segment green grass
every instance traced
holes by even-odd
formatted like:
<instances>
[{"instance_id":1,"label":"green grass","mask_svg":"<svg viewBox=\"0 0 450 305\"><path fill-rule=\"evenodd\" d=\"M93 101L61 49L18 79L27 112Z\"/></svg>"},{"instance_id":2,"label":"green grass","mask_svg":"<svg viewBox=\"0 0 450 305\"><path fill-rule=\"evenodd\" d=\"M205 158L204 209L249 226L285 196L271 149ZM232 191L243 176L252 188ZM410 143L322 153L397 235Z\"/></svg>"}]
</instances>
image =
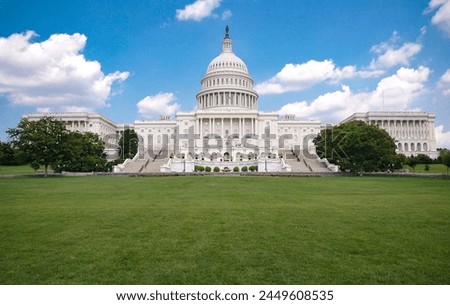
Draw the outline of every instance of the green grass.
<instances>
[{"instance_id":1,"label":"green grass","mask_svg":"<svg viewBox=\"0 0 450 305\"><path fill-rule=\"evenodd\" d=\"M15 175L28 174L32 174L36 172L29 166L31 165L0 165L0 175Z\"/></svg>"},{"instance_id":2,"label":"green grass","mask_svg":"<svg viewBox=\"0 0 450 305\"><path fill-rule=\"evenodd\" d=\"M410 173L433 173L446 174L447 172L447 167L443 164L429 164L429 171L426 171L425 168L425 164L417 164L415 168L415 169L407 165L404 166L404 168L409 170Z\"/></svg>"},{"instance_id":3,"label":"green grass","mask_svg":"<svg viewBox=\"0 0 450 305\"><path fill-rule=\"evenodd\" d=\"M155 177L149 178L103 177L29 178L0 179L0 284L446 284L450 284L450 181L445 179L365 177L291 178L281 177L207 177Z\"/></svg>"}]
</instances>

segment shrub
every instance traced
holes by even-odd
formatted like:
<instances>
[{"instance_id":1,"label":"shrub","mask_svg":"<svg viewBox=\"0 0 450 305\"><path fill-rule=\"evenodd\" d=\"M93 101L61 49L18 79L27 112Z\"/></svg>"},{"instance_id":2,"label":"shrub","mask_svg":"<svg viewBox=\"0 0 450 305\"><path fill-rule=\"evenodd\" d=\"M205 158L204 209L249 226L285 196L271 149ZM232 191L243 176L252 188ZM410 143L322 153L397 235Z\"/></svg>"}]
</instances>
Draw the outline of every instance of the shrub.
<instances>
[{"instance_id":1,"label":"shrub","mask_svg":"<svg viewBox=\"0 0 450 305\"><path fill-rule=\"evenodd\" d=\"M233 172L239 172L239 167L235 166L233 169Z\"/></svg>"},{"instance_id":2,"label":"shrub","mask_svg":"<svg viewBox=\"0 0 450 305\"><path fill-rule=\"evenodd\" d=\"M207 166L205 168L206 173L207 172L211 172L211 167Z\"/></svg>"},{"instance_id":3,"label":"shrub","mask_svg":"<svg viewBox=\"0 0 450 305\"><path fill-rule=\"evenodd\" d=\"M37 171L40 167L40 165L38 161L34 160L35 161L32 161L30 165L34 171Z\"/></svg>"},{"instance_id":4,"label":"shrub","mask_svg":"<svg viewBox=\"0 0 450 305\"><path fill-rule=\"evenodd\" d=\"M214 167L213 171L216 172L220 172L220 168L216 166L217 167Z\"/></svg>"},{"instance_id":5,"label":"shrub","mask_svg":"<svg viewBox=\"0 0 450 305\"><path fill-rule=\"evenodd\" d=\"M256 167L252 165L252 166L249 167L249 169L252 173L253 172L256 170Z\"/></svg>"},{"instance_id":6,"label":"shrub","mask_svg":"<svg viewBox=\"0 0 450 305\"><path fill-rule=\"evenodd\" d=\"M242 172L247 172L248 170L247 166L243 166L241 169Z\"/></svg>"},{"instance_id":7,"label":"shrub","mask_svg":"<svg viewBox=\"0 0 450 305\"><path fill-rule=\"evenodd\" d=\"M195 166L195 168L194 168L196 172L202 172L206 169L202 166Z\"/></svg>"}]
</instances>

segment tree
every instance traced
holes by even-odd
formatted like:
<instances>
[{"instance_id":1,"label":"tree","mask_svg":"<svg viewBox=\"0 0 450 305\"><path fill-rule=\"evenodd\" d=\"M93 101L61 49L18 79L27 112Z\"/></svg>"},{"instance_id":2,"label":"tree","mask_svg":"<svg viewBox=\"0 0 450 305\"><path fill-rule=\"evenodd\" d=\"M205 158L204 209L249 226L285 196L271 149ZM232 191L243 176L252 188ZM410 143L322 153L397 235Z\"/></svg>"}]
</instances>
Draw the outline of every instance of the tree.
<instances>
[{"instance_id":1,"label":"tree","mask_svg":"<svg viewBox=\"0 0 450 305\"><path fill-rule=\"evenodd\" d=\"M433 162L433 161L428 155L422 154L418 154L416 158L418 162L418 164L432 164Z\"/></svg>"},{"instance_id":2,"label":"tree","mask_svg":"<svg viewBox=\"0 0 450 305\"><path fill-rule=\"evenodd\" d=\"M0 141L0 165L14 165L23 164L21 158L20 150L12 146L12 144L8 142L4 142Z\"/></svg>"},{"instance_id":3,"label":"tree","mask_svg":"<svg viewBox=\"0 0 450 305\"><path fill-rule=\"evenodd\" d=\"M413 168L414 173L415 172L415 168L418 163L418 159L416 157L412 156L410 157L408 157L407 160L406 164L412 168Z\"/></svg>"},{"instance_id":4,"label":"tree","mask_svg":"<svg viewBox=\"0 0 450 305\"><path fill-rule=\"evenodd\" d=\"M92 172L105 171L109 170L110 165L106 159L104 153L104 143L98 135L91 133L86 133L73 132L69 133L66 142L62 145L66 146L65 153L61 158L52 164L53 169L58 172L66 171L81 172Z\"/></svg>"},{"instance_id":5,"label":"tree","mask_svg":"<svg viewBox=\"0 0 450 305\"><path fill-rule=\"evenodd\" d=\"M331 162L339 165L341 170L361 173L371 171L385 171L392 169L396 155L395 151L396 147L394 141L385 130L379 128L375 125L370 125L360 121L354 121L337 126L330 129L323 130L314 140L319 157L326 158Z\"/></svg>"},{"instance_id":6,"label":"tree","mask_svg":"<svg viewBox=\"0 0 450 305\"><path fill-rule=\"evenodd\" d=\"M406 164L407 160L406 156L402 154L398 154L394 157L393 164L393 170L399 170L403 168L403 164Z\"/></svg>"},{"instance_id":7,"label":"tree","mask_svg":"<svg viewBox=\"0 0 450 305\"><path fill-rule=\"evenodd\" d=\"M134 130L130 129L125 129L123 133L121 138L119 139L119 143L120 155L123 160L134 157L138 151L138 145L139 143L137 135Z\"/></svg>"},{"instance_id":8,"label":"tree","mask_svg":"<svg viewBox=\"0 0 450 305\"><path fill-rule=\"evenodd\" d=\"M443 164L446 165L447 169L447 177L449 173L450 161L450 151L446 149L443 150L441 150L440 155L441 159Z\"/></svg>"},{"instance_id":9,"label":"tree","mask_svg":"<svg viewBox=\"0 0 450 305\"><path fill-rule=\"evenodd\" d=\"M35 161L44 166L44 172L46 177L48 173L48 166L64 157L66 146L62 144L65 142L68 136L68 132L62 122L49 117L46 117L37 121L30 121L27 119L23 118L18 125L17 128L8 129L7 132L10 136L12 145L23 152L26 160L31 163Z\"/></svg>"}]
</instances>

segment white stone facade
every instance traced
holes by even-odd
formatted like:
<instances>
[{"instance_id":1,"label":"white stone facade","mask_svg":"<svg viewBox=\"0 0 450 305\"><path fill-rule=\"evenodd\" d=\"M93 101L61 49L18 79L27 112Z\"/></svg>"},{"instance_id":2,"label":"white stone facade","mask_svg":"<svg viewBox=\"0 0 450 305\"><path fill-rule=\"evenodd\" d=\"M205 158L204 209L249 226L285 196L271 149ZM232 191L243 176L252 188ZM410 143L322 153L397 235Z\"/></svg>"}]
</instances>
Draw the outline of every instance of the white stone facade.
<instances>
[{"instance_id":1,"label":"white stone facade","mask_svg":"<svg viewBox=\"0 0 450 305\"><path fill-rule=\"evenodd\" d=\"M356 113L341 122L344 123L358 120L366 122L368 124L373 124L385 130L395 141L397 147L396 151L407 156L416 156L420 154L424 154L436 159L439 155L436 148L435 129L435 114L425 112L391 111L382 112L376 112Z\"/></svg>"},{"instance_id":2,"label":"white stone facade","mask_svg":"<svg viewBox=\"0 0 450 305\"><path fill-rule=\"evenodd\" d=\"M297 150L307 149L313 139L320 131L321 121L298 121L291 115L280 121L278 113L274 112L258 112L258 94L253 88L254 83L244 62L232 52L232 42L227 32L223 42L222 52L211 61L201 82L201 88L196 97L196 112L178 112L176 116L176 122L165 119L157 121L134 121L134 127L144 144L144 150L150 152L150 157L160 152L167 142L167 154L176 160L171 161L173 171L178 171L181 167L186 171L186 164L193 160L195 164L201 165L205 162L213 162L213 165L222 167L226 165L219 163L225 161L244 162L256 165L262 160L270 159L270 163L264 162L264 168L270 167L270 171L288 171L289 166L283 166L279 158L296 147ZM183 165L177 164L179 160Z\"/></svg>"},{"instance_id":3,"label":"white stone facade","mask_svg":"<svg viewBox=\"0 0 450 305\"><path fill-rule=\"evenodd\" d=\"M51 117L63 122L67 130L74 132L77 131L82 133L89 132L99 135L105 142L106 146L105 152L108 159L114 159L118 157L117 154L118 142L124 129L128 128L133 129L132 125L117 124L101 114L84 112L49 112L47 113L34 113L25 115L24 117L31 121L36 121L41 119L44 117Z\"/></svg>"}]
</instances>

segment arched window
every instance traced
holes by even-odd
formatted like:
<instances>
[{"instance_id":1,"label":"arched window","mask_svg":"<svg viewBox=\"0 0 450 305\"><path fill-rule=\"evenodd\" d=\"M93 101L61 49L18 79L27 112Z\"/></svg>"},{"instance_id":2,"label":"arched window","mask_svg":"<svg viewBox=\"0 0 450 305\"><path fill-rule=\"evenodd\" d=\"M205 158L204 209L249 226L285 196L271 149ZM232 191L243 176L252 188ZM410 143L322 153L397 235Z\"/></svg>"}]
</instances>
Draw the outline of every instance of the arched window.
<instances>
[{"instance_id":1,"label":"arched window","mask_svg":"<svg viewBox=\"0 0 450 305\"><path fill-rule=\"evenodd\" d=\"M408 143L405 143L404 146L404 151L409 151Z\"/></svg>"}]
</instances>

